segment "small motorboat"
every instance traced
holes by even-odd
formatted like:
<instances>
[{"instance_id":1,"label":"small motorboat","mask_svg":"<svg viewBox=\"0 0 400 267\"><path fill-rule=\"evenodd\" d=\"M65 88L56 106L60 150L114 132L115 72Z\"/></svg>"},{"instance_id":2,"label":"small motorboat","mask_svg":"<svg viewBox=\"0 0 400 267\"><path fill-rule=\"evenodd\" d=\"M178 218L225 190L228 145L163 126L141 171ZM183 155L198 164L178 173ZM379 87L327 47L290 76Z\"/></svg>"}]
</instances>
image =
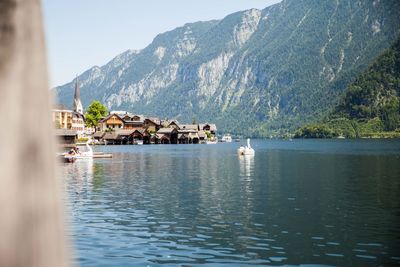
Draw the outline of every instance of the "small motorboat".
<instances>
[{"instance_id":1,"label":"small motorboat","mask_svg":"<svg viewBox=\"0 0 400 267\"><path fill-rule=\"evenodd\" d=\"M242 156L249 155L254 155L255 153L254 149L253 149L250 144L250 140L248 137L247 142L247 146L242 146L237 150L239 155L244 155Z\"/></svg>"},{"instance_id":2,"label":"small motorboat","mask_svg":"<svg viewBox=\"0 0 400 267\"><path fill-rule=\"evenodd\" d=\"M232 142L232 138L230 134L226 134L222 137L221 142L228 142L228 143Z\"/></svg>"}]
</instances>

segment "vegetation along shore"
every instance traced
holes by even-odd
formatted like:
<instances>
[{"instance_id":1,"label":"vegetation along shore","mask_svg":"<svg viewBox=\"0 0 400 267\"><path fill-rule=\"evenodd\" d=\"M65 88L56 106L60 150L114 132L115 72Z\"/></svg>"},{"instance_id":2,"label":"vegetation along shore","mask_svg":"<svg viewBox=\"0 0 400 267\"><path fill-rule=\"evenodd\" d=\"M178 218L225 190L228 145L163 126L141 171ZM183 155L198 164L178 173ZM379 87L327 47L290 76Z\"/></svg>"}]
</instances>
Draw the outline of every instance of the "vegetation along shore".
<instances>
[{"instance_id":1,"label":"vegetation along shore","mask_svg":"<svg viewBox=\"0 0 400 267\"><path fill-rule=\"evenodd\" d=\"M377 58L377 60L349 86L338 104L328 116L319 123L312 124L308 124L300 128L295 132L294 137L299 138L333 138L337 137L354 138L400 138L400 37L390 48Z\"/></svg>"}]
</instances>

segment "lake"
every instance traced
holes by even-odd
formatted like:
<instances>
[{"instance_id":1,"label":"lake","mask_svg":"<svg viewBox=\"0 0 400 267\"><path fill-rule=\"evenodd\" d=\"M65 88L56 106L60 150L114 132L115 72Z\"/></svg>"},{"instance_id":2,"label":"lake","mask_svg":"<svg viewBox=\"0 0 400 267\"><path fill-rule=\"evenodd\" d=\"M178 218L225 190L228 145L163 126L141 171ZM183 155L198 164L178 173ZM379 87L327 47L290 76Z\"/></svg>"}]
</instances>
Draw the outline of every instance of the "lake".
<instances>
[{"instance_id":1,"label":"lake","mask_svg":"<svg viewBox=\"0 0 400 267\"><path fill-rule=\"evenodd\" d=\"M400 140L253 140L252 144L256 152L254 157L241 157L235 152L240 143L224 143L211 145L96 146L95 150L114 154L112 159L98 159L58 165L68 198L68 208L71 224L71 233L75 247L75 258L79 266L238 266L256 265L271 266L311 266L315 265L342 266L394 266L400 264Z\"/></svg>"}]
</instances>

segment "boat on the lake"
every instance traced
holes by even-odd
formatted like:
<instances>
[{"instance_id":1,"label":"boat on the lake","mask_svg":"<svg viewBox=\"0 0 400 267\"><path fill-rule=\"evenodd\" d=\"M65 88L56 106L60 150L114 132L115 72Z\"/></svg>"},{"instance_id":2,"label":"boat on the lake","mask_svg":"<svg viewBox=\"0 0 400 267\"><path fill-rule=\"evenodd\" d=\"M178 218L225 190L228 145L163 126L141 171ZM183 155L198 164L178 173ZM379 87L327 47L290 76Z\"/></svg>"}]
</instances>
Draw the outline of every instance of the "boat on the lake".
<instances>
[{"instance_id":1,"label":"boat on the lake","mask_svg":"<svg viewBox=\"0 0 400 267\"><path fill-rule=\"evenodd\" d=\"M73 148L68 152L57 155L61 158L62 162L69 163L74 163L77 159L84 160L91 160L94 158L112 158L112 154L106 154L102 152L98 152L94 153L90 145L89 146L90 141L89 141L85 143L87 150L83 152L79 151L78 147Z\"/></svg>"},{"instance_id":2,"label":"boat on the lake","mask_svg":"<svg viewBox=\"0 0 400 267\"><path fill-rule=\"evenodd\" d=\"M221 142L230 142L228 143L232 142L232 138L230 134L226 134L222 137Z\"/></svg>"},{"instance_id":3,"label":"boat on the lake","mask_svg":"<svg viewBox=\"0 0 400 267\"><path fill-rule=\"evenodd\" d=\"M77 147L71 149L69 152L65 153L58 154L58 156L61 160L62 162L67 163L74 163L77 159L84 160L91 160L95 158L112 158L112 154L106 154L103 152L93 152L93 151L90 145L89 146L90 141L89 141L85 144L87 148L87 151L81 153Z\"/></svg>"},{"instance_id":4,"label":"boat on the lake","mask_svg":"<svg viewBox=\"0 0 400 267\"><path fill-rule=\"evenodd\" d=\"M89 144L89 142L88 140L85 144L87 151L82 152L78 150L75 154L74 156L78 159L93 159L93 155L94 155L92 148Z\"/></svg>"},{"instance_id":5,"label":"boat on the lake","mask_svg":"<svg viewBox=\"0 0 400 267\"><path fill-rule=\"evenodd\" d=\"M248 137L247 141L247 145L246 146L242 146L237 150L239 155L243 156L250 155L254 155L255 153L254 149L253 149L250 144L250 140Z\"/></svg>"}]
</instances>

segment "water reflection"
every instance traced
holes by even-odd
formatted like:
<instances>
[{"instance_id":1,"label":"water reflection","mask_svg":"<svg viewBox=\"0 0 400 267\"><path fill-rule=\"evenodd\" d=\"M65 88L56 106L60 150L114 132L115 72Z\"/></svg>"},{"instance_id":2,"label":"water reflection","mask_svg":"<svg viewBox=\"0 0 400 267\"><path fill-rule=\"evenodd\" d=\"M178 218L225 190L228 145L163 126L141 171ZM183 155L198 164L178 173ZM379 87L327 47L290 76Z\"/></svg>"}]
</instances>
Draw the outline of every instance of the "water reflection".
<instances>
[{"instance_id":1,"label":"water reflection","mask_svg":"<svg viewBox=\"0 0 400 267\"><path fill-rule=\"evenodd\" d=\"M264 142L254 143L257 153L254 157L237 157L235 146L227 144L212 146L169 146L101 147L105 152L114 154L113 159L60 165L69 195L79 262L83 266L120 266L166 264L177 265L216 264L228 266L242 264L277 265L322 264L341 266L390 265L398 264L400 260L398 240L400 233L398 225L400 211L399 198L400 178L399 156L394 153L356 154L340 153L342 148L328 143L334 150L312 152L312 143L301 144L294 142L280 144Z\"/></svg>"},{"instance_id":2,"label":"water reflection","mask_svg":"<svg viewBox=\"0 0 400 267\"><path fill-rule=\"evenodd\" d=\"M78 189L82 188L88 184L91 184L93 179L94 169L94 165L93 160L80 160L82 161L78 161L74 164L63 164L62 168L63 166L64 171L68 176L71 179L72 183L75 187L76 191L81 191Z\"/></svg>"},{"instance_id":3,"label":"water reflection","mask_svg":"<svg viewBox=\"0 0 400 267\"><path fill-rule=\"evenodd\" d=\"M249 177L253 176L254 168L254 155L240 155L239 157L238 155L240 167L240 175L244 177Z\"/></svg>"}]
</instances>

